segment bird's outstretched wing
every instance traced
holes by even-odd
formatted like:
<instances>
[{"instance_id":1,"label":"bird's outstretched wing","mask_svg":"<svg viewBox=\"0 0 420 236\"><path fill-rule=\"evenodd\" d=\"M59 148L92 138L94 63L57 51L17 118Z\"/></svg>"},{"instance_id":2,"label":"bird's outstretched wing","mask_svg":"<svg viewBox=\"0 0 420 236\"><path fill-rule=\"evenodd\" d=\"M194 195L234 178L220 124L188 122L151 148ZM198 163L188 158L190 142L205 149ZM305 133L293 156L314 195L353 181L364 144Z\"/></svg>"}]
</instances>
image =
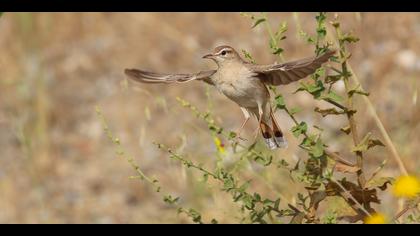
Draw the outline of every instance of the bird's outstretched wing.
<instances>
[{"instance_id":1,"label":"bird's outstretched wing","mask_svg":"<svg viewBox=\"0 0 420 236\"><path fill-rule=\"evenodd\" d=\"M130 78L136 81L144 83L179 83L188 82L194 80L201 80L209 84L214 85L210 77L216 72L216 70L202 71L197 73L187 74L167 74L144 71L136 69L125 69L125 74Z\"/></svg>"},{"instance_id":2,"label":"bird's outstretched wing","mask_svg":"<svg viewBox=\"0 0 420 236\"><path fill-rule=\"evenodd\" d=\"M323 63L327 62L329 58L335 54L335 51L329 51L317 57L312 57L298 60L281 64L261 65L250 65L251 70L257 74L261 81L268 85L275 85L273 86L288 84L295 81L302 79L315 72Z\"/></svg>"}]
</instances>

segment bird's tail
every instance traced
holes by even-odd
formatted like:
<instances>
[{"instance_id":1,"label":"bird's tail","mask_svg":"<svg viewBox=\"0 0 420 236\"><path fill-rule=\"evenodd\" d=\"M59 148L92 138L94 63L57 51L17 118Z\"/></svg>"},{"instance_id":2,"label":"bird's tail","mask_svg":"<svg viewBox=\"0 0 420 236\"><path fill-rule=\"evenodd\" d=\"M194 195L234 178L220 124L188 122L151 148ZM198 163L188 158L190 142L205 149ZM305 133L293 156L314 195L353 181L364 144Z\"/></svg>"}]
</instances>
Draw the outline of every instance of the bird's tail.
<instances>
[{"instance_id":1,"label":"bird's tail","mask_svg":"<svg viewBox=\"0 0 420 236\"><path fill-rule=\"evenodd\" d=\"M286 148L287 148L288 144L278 124L272 111L270 110L269 116L265 115L264 115L260 125L262 135L266 144L269 149ZM271 123L272 126L268 125Z\"/></svg>"}]
</instances>

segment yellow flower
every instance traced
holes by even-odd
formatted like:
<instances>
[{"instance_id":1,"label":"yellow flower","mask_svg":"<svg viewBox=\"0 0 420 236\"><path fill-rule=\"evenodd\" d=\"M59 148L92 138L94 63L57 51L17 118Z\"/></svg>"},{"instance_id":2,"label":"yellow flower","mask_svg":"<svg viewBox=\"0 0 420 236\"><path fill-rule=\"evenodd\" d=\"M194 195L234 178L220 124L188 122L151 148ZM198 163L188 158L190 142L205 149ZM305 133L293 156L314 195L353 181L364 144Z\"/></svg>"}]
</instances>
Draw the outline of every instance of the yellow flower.
<instances>
[{"instance_id":1,"label":"yellow flower","mask_svg":"<svg viewBox=\"0 0 420 236\"><path fill-rule=\"evenodd\" d=\"M224 144L221 141L218 137L214 137L214 142L216 146L218 151L220 154L224 154L225 152Z\"/></svg>"},{"instance_id":2,"label":"yellow flower","mask_svg":"<svg viewBox=\"0 0 420 236\"><path fill-rule=\"evenodd\" d=\"M416 177L412 176L402 176L398 178L394 184L393 188L393 192L395 196L399 197L403 197L412 198L418 196L416 195L420 193L420 182Z\"/></svg>"},{"instance_id":3,"label":"yellow flower","mask_svg":"<svg viewBox=\"0 0 420 236\"><path fill-rule=\"evenodd\" d=\"M386 220L385 216L379 213L375 213L370 216L366 217L364 221L365 224L386 224L387 220Z\"/></svg>"}]
</instances>

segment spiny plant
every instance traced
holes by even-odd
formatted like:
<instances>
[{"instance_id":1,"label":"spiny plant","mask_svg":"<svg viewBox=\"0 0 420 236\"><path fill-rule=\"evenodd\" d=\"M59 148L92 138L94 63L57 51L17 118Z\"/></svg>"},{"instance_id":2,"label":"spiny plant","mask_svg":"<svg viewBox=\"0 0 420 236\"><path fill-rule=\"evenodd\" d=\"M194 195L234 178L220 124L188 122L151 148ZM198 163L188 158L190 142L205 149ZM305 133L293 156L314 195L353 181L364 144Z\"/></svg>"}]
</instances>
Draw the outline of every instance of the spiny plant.
<instances>
[{"instance_id":1,"label":"spiny plant","mask_svg":"<svg viewBox=\"0 0 420 236\"><path fill-rule=\"evenodd\" d=\"M382 222L384 217L377 212L372 204L381 204L377 191L384 191L395 180L390 177L376 177L385 165L385 161L371 173L366 173L364 166L367 151L385 144L373 136L371 131L361 134L359 129L358 110L354 101L355 96L370 96L361 86L350 79L353 75L348 63L351 54L348 50L348 45L357 43L360 39L350 32L343 32L337 14L330 23L335 33L329 32L327 24L327 14L322 12L315 16L316 25L315 33L311 34L300 30L299 34L303 40L313 47L315 55L319 55L333 48L338 50L337 56L331 58L332 66L319 68L307 81L300 82L298 88L294 93L307 93L315 100L326 102L331 107L324 109L313 107L314 114L318 114L323 118L330 116L345 116L348 124L340 129L342 136L350 136L352 147L349 151L352 157L345 157L331 149L323 137L325 129L317 126L309 127L308 123L298 119L297 115L302 109L298 107L289 107L284 96L274 87L269 87L274 96L273 109L285 112L295 124L290 131L300 141L299 148L308 155L293 165L269 152L261 150L257 142L247 147L236 140L236 134L217 124L210 110L203 112L189 102L181 98L177 98L179 104L192 112L196 117L205 122L217 148L217 158L212 168L188 159L185 155L163 144L155 142L156 147L167 153L171 159L175 160L186 167L195 170L202 175L202 179L206 181L210 178L220 183L220 190L229 194L232 201L239 204L243 216L240 223L336 223L341 221L354 222L360 221L371 222ZM272 199L250 189L251 180L242 180L238 174L238 166L244 163L254 162L265 168L275 165L278 171L287 170L295 184L301 184L306 192L297 193L295 204L280 195L276 198ZM145 181L155 187L156 192L162 194L164 203L177 206L178 212L186 214L195 223L219 223L215 218L207 222L203 222L201 214L198 210L191 208L186 209L180 205L179 198L163 192L158 180L147 177L131 156L126 154L122 148L120 140L112 135L99 108L96 109L109 139L117 146L117 155L124 156L138 174L134 177ZM284 50L280 44L286 37L288 26L286 22L281 22L274 33L266 13L257 14L240 13L252 21L252 28L264 26L269 36L269 47L272 54L284 61ZM336 212L329 212L322 219L318 211L319 205L331 197L340 198L352 211L352 215L340 215ZM418 194L420 190L416 189L413 195L407 202L406 207L388 222L397 222L400 217L408 211L417 207L419 201ZM237 158L233 165L223 165L223 155L228 147ZM252 63L257 62L248 51L242 50L244 57ZM345 90L344 94L336 91L335 86L338 82L343 83ZM419 216L414 213L409 215L411 222L419 222ZM229 145L222 145L222 139L226 140ZM337 38L337 44L331 41ZM280 203L286 201L285 205Z\"/></svg>"}]
</instances>

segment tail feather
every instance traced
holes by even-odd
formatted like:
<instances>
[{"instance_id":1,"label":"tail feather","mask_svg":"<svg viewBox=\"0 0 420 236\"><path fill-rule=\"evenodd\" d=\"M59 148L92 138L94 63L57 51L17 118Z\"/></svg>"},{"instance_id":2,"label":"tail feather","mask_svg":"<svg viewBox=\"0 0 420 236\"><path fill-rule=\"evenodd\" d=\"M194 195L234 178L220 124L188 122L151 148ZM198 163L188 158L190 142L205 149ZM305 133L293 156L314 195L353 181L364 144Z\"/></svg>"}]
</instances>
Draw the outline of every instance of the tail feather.
<instances>
[{"instance_id":1,"label":"tail feather","mask_svg":"<svg viewBox=\"0 0 420 236\"><path fill-rule=\"evenodd\" d=\"M288 143L283 134L278 124L272 111L270 111L270 115L266 118L264 120L262 123L261 129L266 145L271 149L282 148L286 148L288 147ZM266 124L271 122L272 126L272 128L268 125Z\"/></svg>"},{"instance_id":2,"label":"tail feather","mask_svg":"<svg viewBox=\"0 0 420 236\"><path fill-rule=\"evenodd\" d=\"M265 138L264 136L264 140L267 147L272 150L274 149L281 148L286 148L288 147L288 143L286 139L284 137L280 137L272 136L273 137Z\"/></svg>"},{"instance_id":3,"label":"tail feather","mask_svg":"<svg viewBox=\"0 0 420 236\"><path fill-rule=\"evenodd\" d=\"M264 122L261 122L260 127L261 125L261 132L265 142L266 146L271 150L279 148L283 148L287 147L287 143L280 132L281 136L279 136L279 132L274 132L272 128Z\"/></svg>"},{"instance_id":4,"label":"tail feather","mask_svg":"<svg viewBox=\"0 0 420 236\"><path fill-rule=\"evenodd\" d=\"M276 139L270 138L264 138L265 143L268 148L272 150L279 148L279 146L275 140Z\"/></svg>"},{"instance_id":5,"label":"tail feather","mask_svg":"<svg viewBox=\"0 0 420 236\"><path fill-rule=\"evenodd\" d=\"M285 138L282 131L281 130L279 125L275 118L270 106L268 105L264 110L262 118L260 124L260 130L265 142L266 146L271 150L279 148L287 148L288 146L287 140ZM255 111L251 110L251 114L253 114L259 119L258 111L256 109Z\"/></svg>"}]
</instances>

